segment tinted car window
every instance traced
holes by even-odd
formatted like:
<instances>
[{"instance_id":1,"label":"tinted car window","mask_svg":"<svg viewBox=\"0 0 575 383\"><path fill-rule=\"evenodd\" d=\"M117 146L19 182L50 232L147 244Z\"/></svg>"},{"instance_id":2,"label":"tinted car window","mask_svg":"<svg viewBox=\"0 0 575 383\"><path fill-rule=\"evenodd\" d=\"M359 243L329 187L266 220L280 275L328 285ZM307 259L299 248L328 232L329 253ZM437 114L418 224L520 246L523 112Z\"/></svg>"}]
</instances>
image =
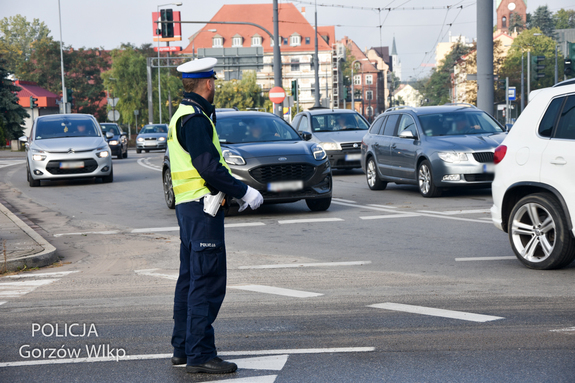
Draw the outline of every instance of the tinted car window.
<instances>
[{"instance_id":1,"label":"tinted car window","mask_svg":"<svg viewBox=\"0 0 575 383\"><path fill-rule=\"evenodd\" d=\"M90 119L68 118L61 118L57 119L40 119L37 123L35 133L35 140L70 137L95 137L100 136L98 127L95 125L94 121Z\"/></svg>"},{"instance_id":2,"label":"tinted car window","mask_svg":"<svg viewBox=\"0 0 575 383\"><path fill-rule=\"evenodd\" d=\"M224 143L266 142L267 141L299 141L302 139L293 128L282 119L277 118L246 116L233 116L235 117L217 118L216 127L220 141Z\"/></svg>"},{"instance_id":3,"label":"tinted car window","mask_svg":"<svg viewBox=\"0 0 575 383\"><path fill-rule=\"evenodd\" d=\"M504 132L503 128L487 114L481 111L475 110L468 110L464 111L432 114L418 116L425 136L463 135L470 134L499 133Z\"/></svg>"},{"instance_id":4,"label":"tinted car window","mask_svg":"<svg viewBox=\"0 0 575 383\"><path fill-rule=\"evenodd\" d=\"M343 130L368 130L369 128L368 124L357 114L343 113L333 113L325 115L316 115L312 116L312 128L314 132L321 132Z\"/></svg>"},{"instance_id":5,"label":"tinted car window","mask_svg":"<svg viewBox=\"0 0 575 383\"><path fill-rule=\"evenodd\" d=\"M417 128L414 120L410 115L404 114L401 119L399 125L397 132L397 136L398 135L403 131L408 130L406 131L411 131L414 137L418 136L417 132Z\"/></svg>"},{"instance_id":6,"label":"tinted car window","mask_svg":"<svg viewBox=\"0 0 575 383\"><path fill-rule=\"evenodd\" d=\"M575 96L570 96L565 103L557 126L557 130L553 138L575 139Z\"/></svg>"},{"instance_id":7,"label":"tinted car window","mask_svg":"<svg viewBox=\"0 0 575 383\"><path fill-rule=\"evenodd\" d=\"M308 116L302 116L301 121L298 128L299 131L309 132L310 131L309 126Z\"/></svg>"},{"instance_id":8,"label":"tinted car window","mask_svg":"<svg viewBox=\"0 0 575 383\"><path fill-rule=\"evenodd\" d=\"M140 132L140 134L163 133L167 133L167 130L165 126L163 125L147 125L149 126L144 126Z\"/></svg>"},{"instance_id":9,"label":"tinted car window","mask_svg":"<svg viewBox=\"0 0 575 383\"><path fill-rule=\"evenodd\" d=\"M385 117L380 117L382 118L378 118L372 125L369 131L369 133L377 135L378 134L380 134L380 131L383 125L384 120L385 122Z\"/></svg>"},{"instance_id":10,"label":"tinted car window","mask_svg":"<svg viewBox=\"0 0 575 383\"><path fill-rule=\"evenodd\" d=\"M559 113L561 106L566 98L562 97L553 100L550 105L545 114L539 126L539 134L544 137L551 137L552 131L555 124L556 119Z\"/></svg>"},{"instance_id":11,"label":"tinted car window","mask_svg":"<svg viewBox=\"0 0 575 383\"><path fill-rule=\"evenodd\" d=\"M393 136L395 132L395 128L400 117L400 115L398 114L393 114L395 115L391 115L388 117L383 130L383 135L389 136Z\"/></svg>"},{"instance_id":12,"label":"tinted car window","mask_svg":"<svg viewBox=\"0 0 575 383\"><path fill-rule=\"evenodd\" d=\"M118 128L114 125L101 125L102 129L102 131L106 133L106 132L110 132L114 134L114 135L118 135L119 133L119 132Z\"/></svg>"}]
</instances>

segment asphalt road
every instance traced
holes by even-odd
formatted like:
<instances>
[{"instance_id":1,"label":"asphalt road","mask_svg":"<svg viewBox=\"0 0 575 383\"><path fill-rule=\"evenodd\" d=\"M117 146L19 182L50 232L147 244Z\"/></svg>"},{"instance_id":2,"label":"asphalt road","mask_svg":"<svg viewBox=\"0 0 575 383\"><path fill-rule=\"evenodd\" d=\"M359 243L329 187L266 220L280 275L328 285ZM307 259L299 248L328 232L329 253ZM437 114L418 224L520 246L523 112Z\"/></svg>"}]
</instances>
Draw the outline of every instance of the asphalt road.
<instances>
[{"instance_id":1,"label":"asphalt road","mask_svg":"<svg viewBox=\"0 0 575 383\"><path fill-rule=\"evenodd\" d=\"M44 183L40 188L28 188L23 162L0 168L0 195L36 225L39 232L59 249L63 266L29 272L17 278L0 277L0 374L0 381L13 382L181 382L483 382L575 382L575 265L556 271L530 271L514 259L506 234L497 230L490 222L491 190L452 191L438 199L423 199L414 187L390 184L385 191L369 191L362 171L335 171L333 204L327 212L311 213L303 201L292 204L265 206L256 211L227 218L228 292L215 326L219 354L227 360L238 360L239 372L229 375L193 375L169 364L173 290L177 274L179 239L174 211L167 209L163 200L160 170L163 153L130 153L128 160L114 160L114 183L84 181Z\"/></svg>"}]
</instances>

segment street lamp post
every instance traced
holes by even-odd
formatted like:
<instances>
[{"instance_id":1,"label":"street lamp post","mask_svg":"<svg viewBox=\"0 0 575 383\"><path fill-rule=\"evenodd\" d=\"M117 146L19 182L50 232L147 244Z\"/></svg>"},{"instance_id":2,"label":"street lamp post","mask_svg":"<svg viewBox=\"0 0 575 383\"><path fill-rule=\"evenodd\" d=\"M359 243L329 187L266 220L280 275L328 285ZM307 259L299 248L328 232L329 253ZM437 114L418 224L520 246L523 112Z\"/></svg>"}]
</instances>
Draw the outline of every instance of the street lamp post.
<instances>
[{"instance_id":1,"label":"street lamp post","mask_svg":"<svg viewBox=\"0 0 575 383\"><path fill-rule=\"evenodd\" d=\"M60 0L58 0L59 17L60 39L60 45L61 67L61 71L62 93L62 98L63 106L62 111L64 114L67 113L67 94L65 86L64 71L63 51L62 34L61 17L60 4Z\"/></svg>"},{"instance_id":2,"label":"street lamp post","mask_svg":"<svg viewBox=\"0 0 575 383\"><path fill-rule=\"evenodd\" d=\"M160 22L157 22L159 33L157 33L158 63L158 89L159 111L159 123L162 123L162 117L161 96L161 83L160 72L161 68L160 57L160 51L161 28L162 26ZM170 3L162 4L157 6L157 13L159 18L161 19L160 14L160 7L163 7L169 5L181 6L182 5L181 1L176 3Z\"/></svg>"}]
</instances>

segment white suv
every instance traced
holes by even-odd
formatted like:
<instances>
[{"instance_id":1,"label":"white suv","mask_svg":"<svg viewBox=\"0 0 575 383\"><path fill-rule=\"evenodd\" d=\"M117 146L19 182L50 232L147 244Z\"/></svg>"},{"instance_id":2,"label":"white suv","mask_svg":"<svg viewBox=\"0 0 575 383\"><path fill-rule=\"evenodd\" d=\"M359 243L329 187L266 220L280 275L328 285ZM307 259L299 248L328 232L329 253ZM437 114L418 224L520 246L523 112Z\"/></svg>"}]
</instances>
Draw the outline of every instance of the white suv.
<instances>
[{"instance_id":1,"label":"white suv","mask_svg":"<svg viewBox=\"0 0 575 383\"><path fill-rule=\"evenodd\" d=\"M495 169L495 178L492 184L493 204L491 211L493 222L500 229L508 233L511 245L518 259L528 267L536 269L554 269L566 266L575 259L575 230L573 224L575 217L575 80L569 80L531 94L532 99L503 142L495 151L494 157Z\"/></svg>"}]
</instances>

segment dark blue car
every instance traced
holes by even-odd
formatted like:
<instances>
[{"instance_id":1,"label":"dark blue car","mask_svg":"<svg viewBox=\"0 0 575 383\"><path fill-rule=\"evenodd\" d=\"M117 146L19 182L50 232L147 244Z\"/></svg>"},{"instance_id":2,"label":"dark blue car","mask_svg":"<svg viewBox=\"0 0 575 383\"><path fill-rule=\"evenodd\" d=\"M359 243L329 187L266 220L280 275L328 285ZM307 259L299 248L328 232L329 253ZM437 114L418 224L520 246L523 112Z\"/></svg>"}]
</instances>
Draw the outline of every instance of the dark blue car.
<instances>
[{"instance_id":1,"label":"dark blue car","mask_svg":"<svg viewBox=\"0 0 575 383\"><path fill-rule=\"evenodd\" d=\"M123 132L121 128L115 123L100 123L100 125L108 143L113 155L117 156L118 159L127 158L128 156L128 145L127 134ZM107 133L113 134L113 136L108 135Z\"/></svg>"}]
</instances>

